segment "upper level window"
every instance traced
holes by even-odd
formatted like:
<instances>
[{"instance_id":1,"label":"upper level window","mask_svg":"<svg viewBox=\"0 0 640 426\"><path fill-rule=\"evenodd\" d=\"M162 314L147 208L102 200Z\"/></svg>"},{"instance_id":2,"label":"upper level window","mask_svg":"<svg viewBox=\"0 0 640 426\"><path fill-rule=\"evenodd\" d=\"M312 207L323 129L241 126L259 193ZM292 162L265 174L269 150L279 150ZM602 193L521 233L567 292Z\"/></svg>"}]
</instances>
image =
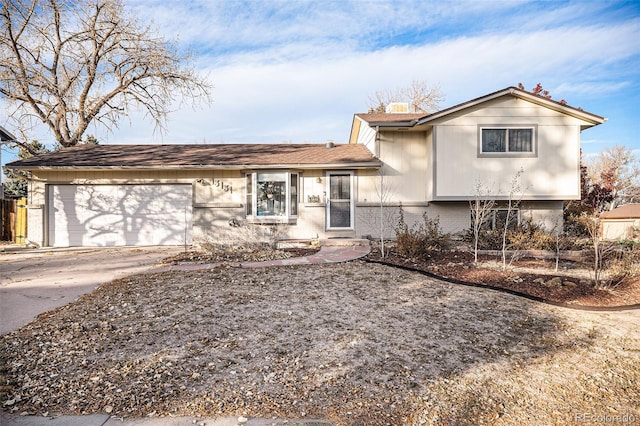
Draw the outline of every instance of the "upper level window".
<instances>
[{"instance_id":1,"label":"upper level window","mask_svg":"<svg viewBox=\"0 0 640 426\"><path fill-rule=\"evenodd\" d=\"M297 215L298 207L298 173L288 172L261 172L247 173L246 178L246 215L264 219L272 218L285 219Z\"/></svg>"},{"instance_id":2,"label":"upper level window","mask_svg":"<svg viewBox=\"0 0 640 426\"><path fill-rule=\"evenodd\" d=\"M506 128L490 127L482 127L480 130L480 154L491 155L502 155L506 154L523 155L535 155L535 129L532 127L510 127Z\"/></svg>"}]
</instances>

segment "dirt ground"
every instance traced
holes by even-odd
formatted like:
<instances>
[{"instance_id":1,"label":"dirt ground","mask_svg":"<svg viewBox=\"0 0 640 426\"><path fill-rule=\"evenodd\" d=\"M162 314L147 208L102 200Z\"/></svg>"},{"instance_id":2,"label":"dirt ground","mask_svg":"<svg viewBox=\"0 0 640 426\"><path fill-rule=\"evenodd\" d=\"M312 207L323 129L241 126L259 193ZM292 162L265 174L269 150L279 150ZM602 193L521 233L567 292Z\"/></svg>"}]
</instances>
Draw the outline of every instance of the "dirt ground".
<instances>
[{"instance_id":1,"label":"dirt ground","mask_svg":"<svg viewBox=\"0 0 640 426\"><path fill-rule=\"evenodd\" d=\"M117 417L242 415L252 417L324 417L345 425L509 425L578 424L595 419L632 423L640 421L640 311L588 312L556 307L489 290L451 284L389 266L356 261L350 263L271 268L243 269L227 265L196 272L167 272L137 275L106 284L75 302L39 317L35 322L0 339L1 404L6 411L43 415L109 413Z\"/></svg>"},{"instance_id":2,"label":"dirt ground","mask_svg":"<svg viewBox=\"0 0 640 426\"><path fill-rule=\"evenodd\" d=\"M554 260L527 258L508 260L507 269L503 268L501 256L481 255L477 264L474 263L472 253L468 251L434 251L421 258L408 259L397 255L392 244L385 258L380 257L379 251L374 248L368 258L374 261L406 267L421 271L425 271L440 277L468 283L501 288L553 302L576 306L605 307L640 305L640 277L636 276L615 283L607 288L596 288L593 284L593 274L589 265L574 261L560 261L557 270Z\"/></svg>"}]
</instances>

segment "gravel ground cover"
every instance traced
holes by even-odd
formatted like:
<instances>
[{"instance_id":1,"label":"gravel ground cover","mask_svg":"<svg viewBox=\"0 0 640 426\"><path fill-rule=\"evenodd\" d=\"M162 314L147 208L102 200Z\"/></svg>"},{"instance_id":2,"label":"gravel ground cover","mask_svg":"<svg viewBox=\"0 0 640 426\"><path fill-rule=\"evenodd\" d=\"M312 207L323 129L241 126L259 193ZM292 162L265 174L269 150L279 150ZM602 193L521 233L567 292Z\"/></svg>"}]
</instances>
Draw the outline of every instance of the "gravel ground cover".
<instances>
[{"instance_id":1,"label":"gravel ground cover","mask_svg":"<svg viewBox=\"0 0 640 426\"><path fill-rule=\"evenodd\" d=\"M0 339L0 402L6 411L42 415L107 413L120 417L245 415L251 417L323 417L345 425L497 424L502 425L580 424L586 419L640 421L640 311L595 313L558 308L487 290L449 284L389 266L359 262L274 268L244 269L223 265L206 271L142 274L111 282L73 303L39 317L35 322Z\"/></svg>"}]
</instances>

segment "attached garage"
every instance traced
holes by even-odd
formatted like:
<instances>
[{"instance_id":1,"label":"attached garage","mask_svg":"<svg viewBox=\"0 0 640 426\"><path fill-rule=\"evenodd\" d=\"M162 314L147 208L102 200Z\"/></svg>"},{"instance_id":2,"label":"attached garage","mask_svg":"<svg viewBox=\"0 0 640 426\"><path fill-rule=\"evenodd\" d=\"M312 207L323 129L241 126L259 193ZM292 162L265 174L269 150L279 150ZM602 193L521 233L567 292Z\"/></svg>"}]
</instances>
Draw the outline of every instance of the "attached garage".
<instances>
[{"instance_id":1,"label":"attached garage","mask_svg":"<svg viewBox=\"0 0 640 426\"><path fill-rule=\"evenodd\" d=\"M28 220L27 243L39 246L70 247L95 246L191 245L195 241L231 241L236 238L246 238L243 232L248 229L264 232L271 231L272 227L239 229L237 224L277 225L284 238L341 237L356 235L354 209L347 211L347 221L326 229L326 207L323 197L330 190L332 180L328 176L347 176L339 183L349 186L348 199L337 200L355 207L355 180L360 171L372 176L382 163L362 144L268 144L106 145L84 144L13 162L7 166L29 173Z\"/></svg>"},{"instance_id":2,"label":"attached garage","mask_svg":"<svg viewBox=\"0 0 640 426\"><path fill-rule=\"evenodd\" d=\"M192 186L185 184L132 184L130 185L48 185L48 245L61 247L72 246L115 246L174 245L191 244L192 202Z\"/></svg>"}]
</instances>

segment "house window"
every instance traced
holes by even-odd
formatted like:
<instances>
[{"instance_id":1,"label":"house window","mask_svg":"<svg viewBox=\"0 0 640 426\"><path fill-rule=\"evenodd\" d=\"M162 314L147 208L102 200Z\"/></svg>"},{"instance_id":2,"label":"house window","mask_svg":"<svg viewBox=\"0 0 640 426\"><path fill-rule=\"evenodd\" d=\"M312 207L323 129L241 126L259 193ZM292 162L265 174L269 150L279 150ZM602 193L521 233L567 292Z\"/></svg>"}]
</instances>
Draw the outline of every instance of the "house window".
<instances>
[{"instance_id":1,"label":"house window","mask_svg":"<svg viewBox=\"0 0 640 426\"><path fill-rule=\"evenodd\" d=\"M298 215L298 173L288 172L267 171L250 173L246 174L246 212L247 216L262 219L284 219Z\"/></svg>"},{"instance_id":2,"label":"house window","mask_svg":"<svg viewBox=\"0 0 640 426\"><path fill-rule=\"evenodd\" d=\"M494 209L487 213L480 227L485 230L489 230L504 229L504 227L507 222L507 216L509 220L508 225L508 229L512 230L517 228L520 223L520 214L519 209L511 209L510 211L507 209ZM471 223L474 223L474 211L471 209Z\"/></svg>"},{"instance_id":3,"label":"house window","mask_svg":"<svg viewBox=\"0 0 640 426\"><path fill-rule=\"evenodd\" d=\"M530 155L535 154L535 128L531 127L512 127L508 128L488 127L480 127L480 154L487 155Z\"/></svg>"}]
</instances>

